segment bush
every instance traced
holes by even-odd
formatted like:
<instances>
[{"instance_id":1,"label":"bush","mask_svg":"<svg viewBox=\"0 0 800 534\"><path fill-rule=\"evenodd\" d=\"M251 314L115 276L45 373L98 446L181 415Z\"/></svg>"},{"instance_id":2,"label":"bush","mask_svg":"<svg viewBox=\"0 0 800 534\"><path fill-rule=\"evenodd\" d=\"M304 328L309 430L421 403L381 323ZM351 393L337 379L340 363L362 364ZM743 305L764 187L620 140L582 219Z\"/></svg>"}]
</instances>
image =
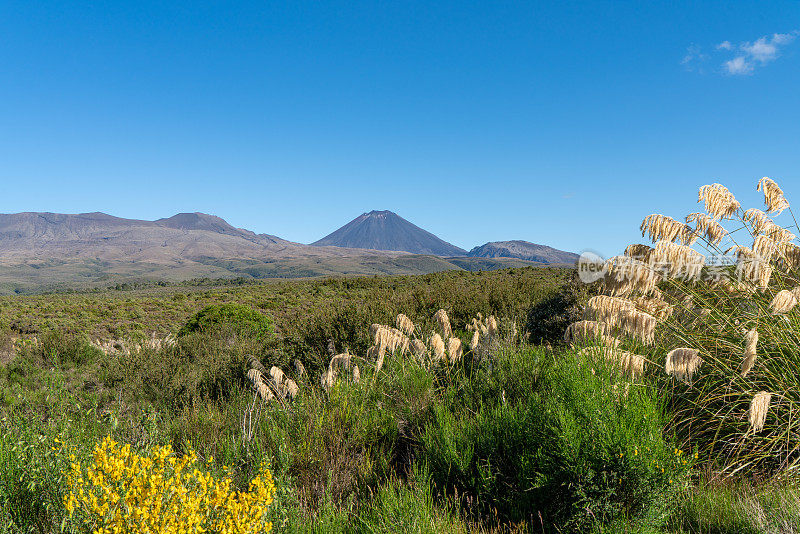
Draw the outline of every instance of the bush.
<instances>
[{"instance_id":1,"label":"bush","mask_svg":"<svg viewBox=\"0 0 800 534\"><path fill-rule=\"evenodd\" d=\"M457 404L436 406L433 422L426 429L421 441L436 487L472 500L483 514L494 512L504 521L557 526L560 530L583 531L622 521L656 525L665 519L670 501L683 485L692 462L689 455L674 448L661 434L665 418L654 391L643 385L626 383L601 364L565 355L552 362L543 361L541 373L535 387L527 397L492 403L489 399L471 415L472 409Z\"/></svg>"},{"instance_id":2,"label":"bush","mask_svg":"<svg viewBox=\"0 0 800 534\"><path fill-rule=\"evenodd\" d=\"M271 318L247 306L233 303L226 304L215 304L206 307L194 315L180 330L178 334L180 336L199 331L210 331L222 326L244 335L253 337L261 341L267 341L273 335L273 324Z\"/></svg>"},{"instance_id":3,"label":"bush","mask_svg":"<svg viewBox=\"0 0 800 534\"><path fill-rule=\"evenodd\" d=\"M531 307L527 315L526 329L529 334L529 340L533 343L549 343L555 345L563 343L563 335L568 325L581 319L583 315L583 304L591 294L596 293L598 287L585 285L578 278L576 270L567 282L554 293Z\"/></svg>"},{"instance_id":4,"label":"bush","mask_svg":"<svg viewBox=\"0 0 800 534\"><path fill-rule=\"evenodd\" d=\"M212 531L217 532L266 533L272 531L272 524L266 518L276 492L271 473L265 464L260 472L250 483L247 491L237 492L230 477L217 478L207 470L212 461L204 462L191 450L179 458L174 454L170 446L154 447L148 456L140 456L127 445L122 446L107 436L94 450L92 463L85 467L74 461L67 477L68 492L63 501L69 518L75 527L93 532L136 531L167 533Z\"/></svg>"}]
</instances>

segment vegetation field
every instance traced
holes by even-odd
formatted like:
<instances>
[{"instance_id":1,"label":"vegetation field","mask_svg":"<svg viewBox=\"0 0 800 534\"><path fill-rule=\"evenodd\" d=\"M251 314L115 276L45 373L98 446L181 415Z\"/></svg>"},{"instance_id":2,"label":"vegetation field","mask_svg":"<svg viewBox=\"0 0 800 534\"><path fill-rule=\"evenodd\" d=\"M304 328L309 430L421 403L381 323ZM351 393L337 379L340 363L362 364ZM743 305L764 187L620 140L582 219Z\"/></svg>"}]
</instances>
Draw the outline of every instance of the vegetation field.
<instances>
[{"instance_id":1,"label":"vegetation field","mask_svg":"<svg viewBox=\"0 0 800 534\"><path fill-rule=\"evenodd\" d=\"M687 396L664 371L638 374L616 360L564 343L564 331L592 309L588 299L604 288L577 284L573 269L522 268L487 272L447 272L418 276L358 278L138 287L94 292L0 298L0 532L201 532L340 532L796 532L800 511L797 489L787 477L772 476L767 465L730 477L704 444L674 420Z\"/></svg>"}]
</instances>

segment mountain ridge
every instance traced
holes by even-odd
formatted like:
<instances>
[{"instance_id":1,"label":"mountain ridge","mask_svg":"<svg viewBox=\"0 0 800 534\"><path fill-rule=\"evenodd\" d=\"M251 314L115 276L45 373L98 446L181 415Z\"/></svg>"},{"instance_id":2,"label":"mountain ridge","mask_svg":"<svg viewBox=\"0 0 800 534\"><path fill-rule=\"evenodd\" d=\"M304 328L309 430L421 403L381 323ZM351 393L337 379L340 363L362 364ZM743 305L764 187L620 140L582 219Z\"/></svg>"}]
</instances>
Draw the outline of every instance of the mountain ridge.
<instances>
[{"instance_id":1,"label":"mountain ridge","mask_svg":"<svg viewBox=\"0 0 800 534\"><path fill-rule=\"evenodd\" d=\"M557 249L545 245L541 245L522 240L512 240L508 241L502 241L490 242L472 249L466 254L470 257L493 258L514 258L548 264L574 264L579 258L578 254Z\"/></svg>"},{"instance_id":2,"label":"mountain ridge","mask_svg":"<svg viewBox=\"0 0 800 534\"><path fill-rule=\"evenodd\" d=\"M151 221L118 217L100 212L65 214L46 212L26 212L0 215L0 294L26 293L60 289L95 287L114 281L178 281L196 278L277 278L350 275L423 274L445 270L479 270L544 265L539 261L530 261L517 257L489 256L468 256L467 252L444 241L391 212L385 210L364 213L355 220L376 219L383 223L359 233L369 239L359 242L364 248L335 246L317 242L312 245L298 243L232 226L220 217L199 212L183 213ZM403 229L412 235L400 240L402 245L412 251L371 249L385 227L391 230Z\"/></svg>"}]
</instances>

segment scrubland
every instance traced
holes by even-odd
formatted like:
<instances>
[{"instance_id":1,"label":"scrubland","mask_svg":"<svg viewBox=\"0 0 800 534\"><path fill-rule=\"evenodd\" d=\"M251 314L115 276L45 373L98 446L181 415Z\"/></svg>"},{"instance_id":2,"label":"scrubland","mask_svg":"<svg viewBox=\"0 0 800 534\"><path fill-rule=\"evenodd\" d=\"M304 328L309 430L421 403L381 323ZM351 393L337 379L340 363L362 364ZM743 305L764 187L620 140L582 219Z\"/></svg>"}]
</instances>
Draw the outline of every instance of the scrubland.
<instances>
[{"instance_id":1,"label":"scrubland","mask_svg":"<svg viewBox=\"0 0 800 534\"><path fill-rule=\"evenodd\" d=\"M705 209L680 221L657 213L646 218L641 229L655 245L634 244L606 264L603 278L589 285L577 282L574 269L542 269L254 284L241 286L163 288L7 298L0 301L0 323L5 341L0 372L0 519L5 532L199 532L198 527L217 532L625 532L771 533L800 531L800 494L797 486L800 323L797 318L799 252L790 224L777 224L792 212L776 183L762 179L766 210L744 210L729 191L719 184L701 188L698 199ZM728 253L731 264L709 263L696 251Z\"/></svg>"}]
</instances>

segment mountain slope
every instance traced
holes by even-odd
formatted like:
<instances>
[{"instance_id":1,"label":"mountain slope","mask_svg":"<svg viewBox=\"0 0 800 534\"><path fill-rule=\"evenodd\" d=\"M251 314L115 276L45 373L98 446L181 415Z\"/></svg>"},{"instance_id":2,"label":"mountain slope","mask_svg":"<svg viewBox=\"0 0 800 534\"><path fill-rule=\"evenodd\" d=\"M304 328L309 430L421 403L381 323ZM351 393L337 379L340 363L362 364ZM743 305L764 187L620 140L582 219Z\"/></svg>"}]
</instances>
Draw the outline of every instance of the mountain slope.
<instances>
[{"instance_id":1,"label":"mountain slope","mask_svg":"<svg viewBox=\"0 0 800 534\"><path fill-rule=\"evenodd\" d=\"M327 236L313 243L314 246L331 246L390 251L402 251L417 254L428 254L440 256L464 256L466 251L449 243L422 229L390 211L372 211L363 214Z\"/></svg>"},{"instance_id":2,"label":"mountain slope","mask_svg":"<svg viewBox=\"0 0 800 534\"><path fill-rule=\"evenodd\" d=\"M507 241L490 242L478 247L473 248L467 255L471 257L494 258L516 258L524 260L548 264L574 264L579 258L578 254L560 250L547 246L535 244L527 241L517 240Z\"/></svg>"}]
</instances>

